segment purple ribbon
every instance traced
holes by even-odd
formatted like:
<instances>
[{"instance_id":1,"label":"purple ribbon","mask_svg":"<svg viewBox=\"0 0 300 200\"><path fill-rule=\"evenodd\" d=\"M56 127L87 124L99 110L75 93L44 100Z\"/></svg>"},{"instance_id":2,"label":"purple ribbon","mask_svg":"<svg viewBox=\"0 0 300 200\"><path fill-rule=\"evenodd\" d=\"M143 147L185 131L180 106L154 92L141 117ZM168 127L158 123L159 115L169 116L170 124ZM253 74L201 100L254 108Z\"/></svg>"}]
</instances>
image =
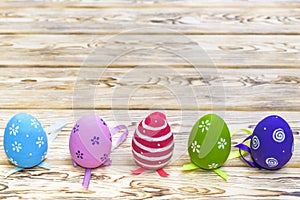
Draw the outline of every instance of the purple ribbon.
<instances>
[{"instance_id":1,"label":"purple ribbon","mask_svg":"<svg viewBox=\"0 0 300 200\"><path fill-rule=\"evenodd\" d=\"M124 130L124 133L118 138L116 142L114 142L112 146L112 150L116 148L121 144L124 142L128 135L128 130L126 126L124 125L120 125L115 127L111 130L111 136L115 135L117 133L122 130ZM83 182L82 184L84 188L88 188L90 183L91 174L91 170L90 168L86 168L84 177ZM104 163L104 167L105 166L110 164L110 161L106 163ZM73 162L73 165L76 166L77 166L77 163Z\"/></svg>"},{"instance_id":2,"label":"purple ribbon","mask_svg":"<svg viewBox=\"0 0 300 200\"><path fill-rule=\"evenodd\" d=\"M251 139L252 137L252 135L249 136L241 143L234 146L235 147L239 149L239 151L240 155L245 162L250 166L255 168L259 168L260 170L260 166L259 166L254 162L247 160L243 155L241 151L243 150L244 151L249 152L247 153L251 154L251 150L250 149L247 145L243 144L245 142Z\"/></svg>"},{"instance_id":3,"label":"purple ribbon","mask_svg":"<svg viewBox=\"0 0 300 200\"><path fill-rule=\"evenodd\" d=\"M91 169L90 168L86 168L84 177L83 182L82 184L84 188L88 188L90 183L91 173Z\"/></svg>"},{"instance_id":4,"label":"purple ribbon","mask_svg":"<svg viewBox=\"0 0 300 200\"><path fill-rule=\"evenodd\" d=\"M128 135L128 130L126 126L124 125L120 125L115 127L111 130L111 134L112 136L119 132L119 131L124 130L124 133L118 138L116 142L114 142L112 146L112 150L113 150L118 147L118 146L124 142Z\"/></svg>"}]
</instances>

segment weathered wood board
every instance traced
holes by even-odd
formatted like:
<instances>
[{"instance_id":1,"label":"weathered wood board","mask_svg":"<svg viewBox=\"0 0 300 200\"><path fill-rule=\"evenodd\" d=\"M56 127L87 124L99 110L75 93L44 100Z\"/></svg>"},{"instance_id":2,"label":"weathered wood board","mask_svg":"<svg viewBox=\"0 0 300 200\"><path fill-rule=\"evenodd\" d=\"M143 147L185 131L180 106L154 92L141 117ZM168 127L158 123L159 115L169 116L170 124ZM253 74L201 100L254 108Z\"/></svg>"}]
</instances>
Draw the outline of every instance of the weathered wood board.
<instances>
[{"instance_id":1,"label":"weathered wood board","mask_svg":"<svg viewBox=\"0 0 300 200\"><path fill-rule=\"evenodd\" d=\"M248 9L246 8L183 8L149 8L145 9L133 8L83 8L79 9L75 8L58 8L45 7L41 8L30 8L14 9L6 8L0 11L0 32L10 34L24 33L31 34L117 34L121 31L130 31L134 33L144 34L150 32L146 28L153 28L152 33L158 34L168 32L163 29L170 29L185 34L206 34L210 35L219 34L259 34L277 34L298 35L300 31L299 8L292 8L288 9L276 8L271 9L259 8Z\"/></svg>"},{"instance_id":2,"label":"weathered wood board","mask_svg":"<svg viewBox=\"0 0 300 200\"><path fill-rule=\"evenodd\" d=\"M5 0L0 2L0 184L0 199L104 199L211 199L299 199L300 193L300 14L300 0L273 0L269 1L249 0L208 1L200 0L114 0L110 1L102 0ZM295 152L289 163L282 169L275 171L252 169L239 159L228 160L222 168L229 176L227 183L211 171L199 170L188 172L182 172L182 165L190 162L187 150L187 142L190 131L196 120L203 115L212 112L224 117L231 131L243 128L253 129L260 120L268 115L277 114L283 117L290 123L295 140ZM66 119L69 123L50 146L47 161L53 166L49 171L37 167L19 172L5 179L4 174L13 167L6 158L3 147L3 133L9 118L20 112L27 112L37 117L46 128L60 119ZM69 137L73 125L80 116L91 112L102 116L111 128L121 123L127 125L130 133L128 138L111 156L113 163L108 167L94 169L89 190L83 189L81 185L84 173L84 169L72 165L68 147ZM131 154L131 139L136 125L142 118L153 110L162 110L166 113L175 137L175 149L173 159L165 169L171 174L169 178L161 178L154 172L148 171L138 176L132 175L129 171L137 168ZM246 137L246 133L238 132L232 138L233 146Z\"/></svg>"},{"instance_id":3,"label":"weathered wood board","mask_svg":"<svg viewBox=\"0 0 300 200\"><path fill-rule=\"evenodd\" d=\"M300 73L299 69L269 69L262 74L262 69L226 69L204 68L170 68L137 67L133 68L109 68L103 69L93 68L89 69L96 77L88 77L85 73L84 69L72 68L63 69L59 68L12 68L8 70L4 68L0 69L3 83L0 90L5 97L0 100L2 108L58 108L62 109L83 108L110 109L151 109L160 108L178 110L205 110L209 109L246 110L281 110L300 111L300 91L299 89ZM78 102L81 105L73 105L74 101ZM88 100L92 94L93 101ZM77 80L82 76L85 80Z\"/></svg>"},{"instance_id":4,"label":"weathered wood board","mask_svg":"<svg viewBox=\"0 0 300 200\"><path fill-rule=\"evenodd\" d=\"M80 67L84 65L84 60L96 54L105 58L110 58L115 56L117 51L127 53L119 57L110 65L113 67L133 67L142 65L159 66L190 67L190 64L177 55L184 49L188 52L190 56L196 64L206 67L237 68L297 68L299 65L300 36L282 35L261 36L253 35L245 35L241 36L229 35L182 35L173 33L174 35L103 35L55 35L51 34L43 35L28 35L24 34L12 35L0 35L0 66L19 67ZM103 60L99 59L94 61L89 61L89 66L99 67L103 67ZM153 58L157 55L160 59L160 62L153 62ZM144 50L130 52L130 50L138 49L149 48ZM199 50L192 50L197 48L202 49L200 52L203 57L199 56ZM152 50L151 55L147 50ZM208 57L212 62L207 62ZM172 52L167 52L168 48Z\"/></svg>"}]
</instances>

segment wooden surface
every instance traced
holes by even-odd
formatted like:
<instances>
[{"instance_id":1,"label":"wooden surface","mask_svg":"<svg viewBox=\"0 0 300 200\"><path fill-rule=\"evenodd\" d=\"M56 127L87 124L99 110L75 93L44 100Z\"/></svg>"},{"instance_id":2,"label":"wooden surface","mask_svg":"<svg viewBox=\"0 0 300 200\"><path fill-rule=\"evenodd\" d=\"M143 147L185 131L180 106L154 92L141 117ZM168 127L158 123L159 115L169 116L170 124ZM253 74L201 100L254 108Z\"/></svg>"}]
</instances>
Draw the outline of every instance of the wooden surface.
<instances>
[{"instance_id":1,"label":"wooden surface","mask_svg":"<svg viewBox=\"0 0 300 200\"><path fill-rule=\"evenodd\" d=\"M27 112L37 117L45 128L60 119L65 119L69 122L62 132L50 146L47 160L52 166L51 170L45 170L37 167L17 173L6 179L2 176L13 167L6 158L2 145L0 147L0 199L61 199L65 198L84 199L88 197L94 198L137 199L147 198L164 199L206 199L210 198L241 199L299 199L300 193L300 16L300 0L273 0L269 1L249 0L208 1L200 0L189 0L185 1L169 0L164 1L156 0L78 0L74 1L38 0L33 1L3 0L0 4L0 131L0 144L3 143L3 134L6 124L11 117L19 112ZM239 159L227 161L222 168L230 176L227 183L211 172L202 170L182 173L181 166L190 162L187 153L187 140L191 127L200 116L213 112L223 116L231 131L241 128L253 129L258 121L270 114L279 114L291 124L295 139L295 152L291 160L284 168L277 171L258 170L248 167ZM72 167L68 146L69 135L73 125L80 115L93 110L105 119L110 127L120 124L128 125L130 132L129 137L123 145L111 154L113 162L109 167L94 169L89 190L84 190L81 185L85 169ZM152 110L164 110L168 117L176 142L174 155L171 163L165 169L172 175L167 178L161 178L154 172L148 171L140 176L133 176L129 171L137 168L131 154L131 138L138 122ZM242 133L238 133L232 139L234 145L246 136ZM77 95L78 88L87 90L87 95ZM118 53L122 55L108 64L106 58L113 59ZM195 46L200 47L204 51L192 51ZM87 68L94 73L83 76ZM188 55L188 59L184 59L180 54Z\"/></svg>"}]
</instances>

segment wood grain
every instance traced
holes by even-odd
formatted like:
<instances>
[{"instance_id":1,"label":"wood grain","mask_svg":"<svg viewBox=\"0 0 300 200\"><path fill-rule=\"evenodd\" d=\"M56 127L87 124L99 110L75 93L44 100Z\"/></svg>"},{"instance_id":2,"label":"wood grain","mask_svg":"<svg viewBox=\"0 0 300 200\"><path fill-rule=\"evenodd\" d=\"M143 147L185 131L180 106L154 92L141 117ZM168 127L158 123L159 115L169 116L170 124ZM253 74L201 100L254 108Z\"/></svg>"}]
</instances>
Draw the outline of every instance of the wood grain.
<instances>
[{"instance_id":1,"label":"wood grain","mask_svg":"<svg viewBox=\"0 0 300 200\"><path fill-rule=\"evenodd\" d=\"M2 144L0 147L0 199L143 199L299 199L300 175L300 117L300 27L300 0L272 0L268 1L254 0L188 0L184 1L172 0L32 0L2 0L0 4L0 96L0 144L3 143L3 133L7 122L15 113L24 112L32 114L46 127L61 119L65 119L69 122L49 148L47 162L52 165L51 170L44 170L37 167L19 172L5 179L2 175L13 167L6 158ZM280 115L288 121L292 129L295 140L295 151L291 160L284 168L276 171L258 170L249 167L239 159L229 160L221 168L230 175L227 183L210 171L198 170L187 172L181 170L182 165L191 162L187 153L187 141L191 128L197 119L207 113L216 113L224 118L231 131L243 128L253 130L257 122L268 115L275 114ZM77 119L87 113L95 113L103 117L111 128L120 124L128 126L130 132L129 137L111 156L113 163L108 167L94 169L89 190L83 189L81 185L84 173L84 169L72 165L68 147L69 136L73 125ZM175 149L173 159L165 169L171 176L165 179L160 178L155 172L148 171L139 176L133 176L129 171L137 168L131 153L131 138L137 123L153 110L161 110L166 113L175 137ZM236 144L246 137L246 133L238 132L232 138L232 145Z\"/></svg>"},{"instance_id":2,"label":"wood grain","mask_svg":"<svg viewBox=\"0 0 300 200\"><path fill-rule=\"evenodd\" d=\"M34 169L14 175L3 182L1 194L3 198L28 198L35 194L35 198L45 197L45 199L56 198L62 199L67 198L84 199L89 198L114 198L119 199L123 198L130 199L135 199L154 198L161 199L165 197L177 199L195 198L199 199L216 198L222 198L229 199L233 196L239 198L256 199L258 196L265 199L283 198L286 199L298 199L299 172L299 168L286 168L275 173L268 171L251 171L246 168L240 167L223 167L230 177L229 181L225 182L218 177L214 173L199 170L186 173L181 172L180 167L165 168L171 173L171 177L161 180L157 174L150 173L146 173L141 176L133 176L128 172L132 169L129 165L124 167L114 166L93 170L92 180L89 190L82 189L80 184L82 180L84 171L83 169L66 166L54 167L49 171L39 169ZM15 179L19 179L30 182L31 189L28 192L28 186L20 181L15 181ZM242 182L247 182L247 189L246 191ZM112 186L116 189L112 192L103 192L106 191L111 191ZM62 185L58 190L57 185ZM266 182L269 184L261 184Z\"/></svg>"},{"instance_id":3,"label":"wood grain","mask_svg":"<svg viewBox=\"0 0 300 200\"><path fill-rule=\"evenodd\" d=\"M225 182L213 173L208 171L198 170L187 172L181 172L181 165L190 162L185 150L186 138L195 118L195 112L187 111L187 119L183 121L178 111L167 111L168 118L175 135L176 141L175 159L165 169L172 175L168 178L158 181L159 177L156 173L149 171L139 176L132 176L129 171L136 168L130 152L130 139L136 124L148 111L144 110L134 111L122 111L117 115L111 110L96 112L107 120L108 126L113 127L116 123L129 125L130 136L123 145L111 155L113 164L109 167L93 169L90 190L81 189L81 182L83 178L84 169L72 166L67 143L72 126L75 121L71 110L27 110L33 115L39 118L42 123L47 126L62 118L67 119L70 123L50 146L47 160L52 166L50 171L37 168L22 171L6 179L0 176L0 193L2 198L32 198L33 193L40 198L85 198L89 197L124 198L144 198L151 197L162 198L167 196L174 198L214 198L229 198L234 197L254 199L258 196L262 198L271 199L278 197L283 198L296 198L299 184L299 148L295 148L295 154L287 166L277 171L258 170L250 168L238 159L227 161L222 169L228 173L229 181ZM299 138L300 124L298 118L298 112L260 112L216 112L224 117L231 130L248 126L252 129L257 121L270 114L278 114L287 119L294 131L296 146L299 146ZM1 131L5 126L5 122L14 114L22 110L1 110L0 127ZM12 167L7 160L2 159L0 163L1 170L6 171ZM233 137L233 141L238 141L242 138L246 137L242 132ZM6 158L1 147L0 152L1 157ZM245 190L243 182L247 182L247 190ZM114 192L104 192L112 189L116 188ZM206 113L200 112L199 116ZM116 116L120 121L115 121Z\"/></svg>"},{"instance_id":4,"label":"wood grain","mask_svg":"<svg viewBox=\"0 0 300 200\"><path fill-rule=\"evenodd\" d=\"M151 32L146 28L152 28L151 34L158 34L165 33L169 30L177 31L183 34L261 34L279 34L298 35L300 31L299 20L299 8L284 9L280 8L275 8L271 10L262 8L254 8L252 9L240 8L163 8L159 9L155 8L142 9L126 8L97 8L93 9L83 8L79 9L73 8L34 8L12 9L8 8L0 10L0 33L5 34L19 34L23 33L30 34L104 34L117 34L123 31L129 31L133 33L145 34Z\"/></svg>"},{"instance_id":5,"label":"wood grain","mask_svg":"<svg viewBox=\"0 0 300 200\"><path fill-rule=\"evenodd\" d=\"M191 64L182 59L182 56L189 55L187 59L200 66L211 67L234 68L287 68L298 68L300 63L300 36L275 35L269 36L253 36L249 35L245 36L221 35L214 36L206 35L185 36L181 35L118 35L110 36L88 35L0 35L0 66L11 67L45 67L78 67L86 65L97 67L103 67L108 64L104 61L109 58L115 61L109 65L113 67L132 67L140 65L163 66L167 65L177 67L191 67ZM98 59L93 60L89 59L87 65L84 60L98 54ZM181 52L186 50L186 55ZM158 61L153 63L154 58ZM207 62L208 58L212 62Z\"/></svg>"},{"instance_id":6,"label":"wood grain","mask_svg":"<svg viewBox=\"0 0 300 200\"><path fill-rule=\"evenodd\" d=\"M75 0L77 1L69 0L60 1L52 0L30 0L25 3L21 0L2 0L1 3L1 7L14 7L18 8L29 7L63 7L61 8L70 7L80 8L85 7L92 8L115 7L122 7L120 8L128 7L132 8L159 7L157 8L166 7L223 7L272 7L299 7L300 3L299 0L274 0L270 1L250 0L245 1L243 0L229 0L225 1L219 0L213 0L209 1L203 0L186 0L184 1L172 0L112 0L108 1L104 0Z\"/></svg>"},{"instance_id":7,"label":"wood grain","mask_svg":"<svg viewBox=\"0 0 300 200\"><path fill-rule=\"evenodd\" d=\"M0 69L3 83L0 87L0 91L5 97L0 100L2 108L41 108L60 108L69 109L73 108L73 100L75 101L74 108L81 108L114 109L152 109L161 108L174 110L181 109L196 110L200 109L227 110L287 110L300 111L299 90L299 78L300 71L296 69L272 69L262 75L260 69L217 69L201 68L197 69L189 68L144 68L137 67L120 69L110 68L100 71L96 68L89 68L88 72L75 68L62 69L58 68L34 68L34 72L31 68L13 68L9 70L5 68Z\"/></svg>"}]
</instances>

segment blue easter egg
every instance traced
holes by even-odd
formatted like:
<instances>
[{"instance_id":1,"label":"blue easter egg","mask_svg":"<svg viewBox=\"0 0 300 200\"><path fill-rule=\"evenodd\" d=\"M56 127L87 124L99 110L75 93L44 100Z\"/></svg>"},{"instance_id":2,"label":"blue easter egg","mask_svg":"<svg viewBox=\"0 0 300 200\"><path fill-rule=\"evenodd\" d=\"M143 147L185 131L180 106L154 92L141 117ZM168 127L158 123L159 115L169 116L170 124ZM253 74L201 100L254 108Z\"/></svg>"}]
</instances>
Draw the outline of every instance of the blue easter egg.
<instances>
[{"instance_id":1,"label":"blue easter egg","mask_svg":"<svg viewBox=\"0 0 300 200\"><path fill-rule=\"evenodd\" d=\"M254 162L263 168L273 170L278 169L282 167L291 159L293 152L294 140L292 131L288 123L282 118L276 115L272 115L265 118L258 123L253 132L250 145L251 153L252 159L253 157Z\"/></svg>"},{"instance_id":2,"label":"blue easter egg","mask_svg":"<svg viewBox=\"0 0 300 200\"><path fill-rule=\"evenodd\" d=\"M25 168L30 168L35 166L39 164L44 160L47 153L48 147L48 139L46 134L40 122L34 117L28 114L24 113L19 113L10 119L5 129L4 138L4 147L7 157L10 161L12 163L18 167Z\"/></svg>"}]
</instances>

